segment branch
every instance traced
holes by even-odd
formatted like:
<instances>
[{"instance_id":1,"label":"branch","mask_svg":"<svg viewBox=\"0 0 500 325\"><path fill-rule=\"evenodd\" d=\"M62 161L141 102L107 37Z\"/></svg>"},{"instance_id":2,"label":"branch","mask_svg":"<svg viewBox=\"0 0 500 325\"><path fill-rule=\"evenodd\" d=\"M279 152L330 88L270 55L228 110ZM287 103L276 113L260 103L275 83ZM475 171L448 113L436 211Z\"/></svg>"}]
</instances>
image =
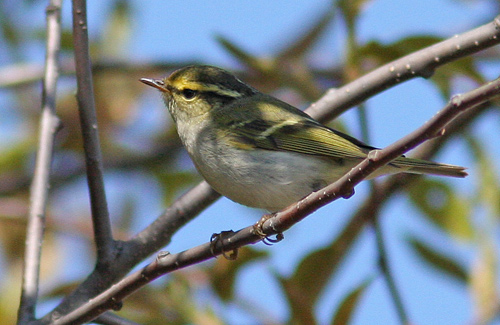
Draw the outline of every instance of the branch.
<instances>
[{"instance_id":1,"label":"branch","mask_svg":"<svg viewBox=\"0 0 500 325\"><path fill-rule=\"evenodd\" d=\"M130 241L121 243L124 251L130 250L139 253L127 257L123 254L113 264L113 270L108 272L105 279L100 279L99 283L92 281L99 272L94 271L78 289L79 295L74 292L65 298L62 304L49 314L44 317L45 320L52 319L56 316L65 314L76 306L83 304L85 300L95 296L99 288L106 288L117 281L122 275L127 273L134 265L154 252L150 250L154 247L161 247L167 244L170 239L168 235L160 238L154 234L162 233L163 229L159 225L167 227L166 223L155 221L155 224L147 228L149 229ZM320 121L324 121L331 116L335 116L335 112L344 107L346 102L357 103L356 96L366 96L366 89L371 89L371 94L381 91L402 81L401 76L396 73L381 83L372 77L373 72L361 78L364 82L362 87L354 87L360 82L354 81L341 88L346 93L341 96L346 100L336 102L340 91L330 91L321 99L308 108L307 113ZM452 51L449 47L450 43L457 44L464 43L462 49L468 53L474 53L498 43L500 39L499 31L496 29L498 25L496 19L494 22L435 45L418 52L419 53L432 50L436 53L441 53L450 61L462 56L445 55L450 52L456 53L456 49ZM219 195L211 191L206 191L205 196L193 195L194 199L189 202L198 208L192 210L171 210L170 218L181 218L192 219L203 209L216 199ZM470 42L465 42L472 32L479 40L487 39L492 39L477 46L471 46ZM362 214L351 223L351 228L355 231L365 223ZM437 64L434 56L426 56L427 60L423 62L423 66ZM168 224L169 232L173 233L183 225L183 222L178 224ZM255 238L241 244L248 244L260 240ZM412 76L422 75L416 73ZM204 186L202 182L199 186ZM390 64L385 67L393 66ZM401 59L394 62L399 62Z\"/></svg>"},{"instance_id":2,"label":"branch","mask_svg":"<svg viewBox=\"0 0 500 325\"><path fill-rule=\"evenodd\" d=\"M306 111L310 115L319 121L324 122L341 112L345 111L347 103L354 105L362 101L357 99L360 96L365 96L362 100L366 99L368 88L371 96L400 82L423 74L418 67L428 70L430 66L434 69L442 64L455 60L467 54L475 53L487 47L500 43L500 24L498 16L494 21L464 34L455 36L449 39L395 61L366 75L355 81L348 84L343 87L336 90L330 91L318 101L310 106ZM419 61L413 67L414 74L410 74L398 75L398 73L392 73L385 76L383 81L379 82L375 77L381 77L381 70L389 70L391 66L398 67L403 63ZM152 230L149 234L143 234L141 239L145 242L155 242L157 238ZM425 54L425 58L417 60L416 53ZM455 50L458 43L462 46L460 51ZM438 63L435 59L436 55L440 55L441 59ZM198 204L198 202L191 201L192 204ZM162 231L159 228L156 232ZM477 40L477 44L472 39Z\"/></svg>"},{"instance_id":3,"label":"branch","mask_svg":"<svg viewBox=\"0 0 500 325\"><path fill-rule=\"evenodd\" d=\"M103 169L95 108L94 94L88 41L86 7L86 0L73 0L73 37L76 73L77 77L77 96L82 132L85 155L87 174L87 178L90 194L90 199L95 242L97 247L97 266L105 266L113 261L113 252L114 245L108 209L103 178Z\"/></svg>"},{"instance_id":4,"label":"branch","mask_svg":"<svg viewBox=\"0 0 500 325\"><path fill-rule=\"evenodd\" d=\"M415 179L422 176L411 174L398 174L386 178L381 184L377 184L376 190L371 193L354 213L348 218L348 222L345 226L340 234L336 237L335 242L338 247L351 247L362 231L367 223L376 222L381 210L385 204L395 194L414 182ZM463 132L465 128L471 125L471 122L475 120L490 107L490 103L485 103L463 113L453 120L447 127L447 131L444 135L423 144L418 149L413 151L415 157L423 159L428 159L433 155L453 136ZM332 263L338 266L340 262L349 251L347 250L338 250ZM332 273L338 268L332 267ZM399 318L404 319L404 317Z\"/></svg>"},{"instance_id":5,"label":"branch","mask_svg":"<svg viewBox=\"0 0 500 325\"><path fill-rule=\"evenodd\" d=\"M109 325L141 325L137 323L109 312L108 312L101 315L94 320L94 322L98 324Z\"/></svg>"},{"instance_id":6,"label":"branch","mask_svg":"<svg viewBox=\"0 0 500 325\"><path fill-rule=\"evenodd\" d=\"M379 209L372 215L373 226L375 231L376 243L376 248L379 254L378 263L384 279L388 288L391 297L395 307L399 320L400 324L411 324L408 317L408 314L403 303L400 291L398 290L394 276L389 264L389 259L385 241L382 228L381 221L378 215ZM378 188L374 188L375 192Z\"/></svg>"},{"instance_id":7,"label":"branch","mask_svg":"<svg viewBox=\"0 0 500 325\"><path fill-rule=\"evenodd\" d=\"M218 199L221 196L211 188L209 184L204 181L199 184L183 195L178 199L159 217L150 225L125 244L124 251L128 251L138 253L147 256L168 244L173 236L179 229L205 209L208 206ZM138 262L135 257L131 262L131 266ZM155 237L155 241L150 239Z\"/></svg>"},{"instance_id":8,"label":"branch","mask_svg":"<svg viewBox=\"0 0 500 325\"><path fill-rule=\"evenodd\" d=\"M42 94L42 110L39 135L38 150L30 195L30 206L27 229L25 254L24 259L23 280L20 306L18 313L18 323L25 323L35 319L35 310L38 297L39 279L41 252L45 223L45 217L48 194L50 173L55 136L60 126L60 121L56 114L56 96L58 73L58 56L60 48L61 30L61 0L51 0L46 8L47 30L46 55Z\"/></svg>"},{"instance_id":9,"label":"branch","mask_svg":"<svg viewBox=\"0 0 500 325\"><path fill-rule=\"evenodd\" d=\"M412 148L425 141L444 134L446 125L459 114L489 100L493 97L500 94L500 78L465 94L453 97L447 105L430 120L421 127L404 138L381 150L374 150L359 164L348 173L337 181L321 190L311 194L297 203L291 205L263 223L262 228L265 234L269 236L283 232L319 208L342 197L350 197L353 193L354 187L378 168L383 166ZM252 225L235 233L225 236L212 247L212 243L207 243L176 254L171 254L164 252L159 253L155 261L142 269L130 275L95 298L62 318L55 320L54 324L65 324L73 322L85 322L93 319L106 310L119 307L122 300L133 292L162 275L181 268L192 265L211 258L226 251L237 249L245 245L258 242L262 239L254 233Z\"/></svg>"},{"instance_id":10,"label":"branch","mask_svg":"<svg viewBox=\"0 0 500 325\"><path fill-rule=\"evenodd\" d=\"M373 71L338 89L332 89L325 95L306 110L309 115L320 121L330 120L340 115L348 109L385 90L390 87L410 79L417 77L430 78L433 74L435 69L445 64L481 51L500 43L500 16L497 16L493 21L470 31L452 37L446 40L403 57L378 68Z\"/></svg>"},{"instance_id":11,"label":"branch","mask_svg":"<svg viewBox=\"0 0 500 325\"><path fill-rule=\"evenodd\" d=\"M445 127L450 121L461 113L491 99L500 93L500 78L473 90L465 94L454 96L446 106L432 118L421 127L410 134L387 147L381 150L374 150L369 153L368 157L349 172L337 181L321 190L313 193L300 201L296 205L292 205L279 213L274 217L266 221L263 226L264 232L268 235L280 233L286 230L309 214L321 207L341 197L349 197L353 194L354 186L355 186L378 168L384 165L420 144L445 133Z\"/></svg>"}]
</instances>

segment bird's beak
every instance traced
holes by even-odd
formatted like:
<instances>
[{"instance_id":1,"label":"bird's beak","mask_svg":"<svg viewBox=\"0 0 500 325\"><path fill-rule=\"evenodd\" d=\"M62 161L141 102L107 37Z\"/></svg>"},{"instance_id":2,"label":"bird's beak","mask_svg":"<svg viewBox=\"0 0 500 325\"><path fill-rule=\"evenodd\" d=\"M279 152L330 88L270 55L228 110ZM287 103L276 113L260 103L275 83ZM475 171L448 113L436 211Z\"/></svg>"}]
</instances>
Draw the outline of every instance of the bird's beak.
<instances>
[{"instance_id":1,"label":"bird's beak","mask_svg":"<svg viewBox=\"0 0 500 325\"><path fill-rule=\"evenodd\" d=\"M140 81L147 85L155 88L161 91L162 92L168 92L170 91L166 88L165 83L163 80L159 79L155 79L141 78Z\"/></svg>"}]
</instances>

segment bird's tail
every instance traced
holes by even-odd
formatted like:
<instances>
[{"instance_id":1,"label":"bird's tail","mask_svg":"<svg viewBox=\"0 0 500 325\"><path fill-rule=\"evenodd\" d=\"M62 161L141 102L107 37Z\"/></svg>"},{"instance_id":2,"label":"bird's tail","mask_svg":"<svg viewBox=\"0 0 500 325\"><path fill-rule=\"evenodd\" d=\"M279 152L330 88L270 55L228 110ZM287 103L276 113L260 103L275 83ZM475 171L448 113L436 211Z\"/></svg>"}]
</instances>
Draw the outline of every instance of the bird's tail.
<instances>
[{"instance_id":1,"label":"bird's tail","mask_svg":"<svg viewBox=\"0 0 500 325\"><path fill-rule=\"evenodd\" d=\"M404 172L410 173L435 175L455 177L463 178L469 175L465 171L465 167L447 164L437 163L429 161L418 159L412 158L400 157L393 161L389 164L395 167L404 169Z\"/></svg>"}]
</instances>

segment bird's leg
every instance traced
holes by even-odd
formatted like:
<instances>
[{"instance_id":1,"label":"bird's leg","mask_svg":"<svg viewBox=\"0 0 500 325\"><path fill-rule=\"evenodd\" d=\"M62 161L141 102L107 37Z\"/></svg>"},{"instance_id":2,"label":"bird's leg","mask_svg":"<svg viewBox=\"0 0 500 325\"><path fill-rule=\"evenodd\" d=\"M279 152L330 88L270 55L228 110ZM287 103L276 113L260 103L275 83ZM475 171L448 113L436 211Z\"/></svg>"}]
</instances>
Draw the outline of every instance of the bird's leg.
<instances>
[{"instance_id":1,"label":"bird's leg","mask_svg":"<svg viewBox=\"0 0 500 325\"><path fill-rule=\"evenodd\" d=\"M224 239L234 234L234 231L231 230L227 231L223 231L220 233L213 233L210 239L210 250L213 256L216 257L215 249L218 243L219 242L220 242L222 255L228 260L236 260L238 255L238 250L236 249L231 250L228 254L224 249L224 245L223 243Z\"/></svg>"},{"instance_id":2,"label":"bird's leg","mask_svg":"<svg viewBox=\"0 0 500 325\"><path fill-rule=\"evenodd\" d=\"M263 243L267 245L271 245L279 242L284 239L284 235L280 232L276 234L276 238L274 239L271 238L267 235L265 233L262 228L264 223L268 220L276 215L276 213L271 213L273 214L267 214L263 215L259 221L253 225L253 230L254 234L255 234L262 238Z\"/></svg>"}]
</instances>

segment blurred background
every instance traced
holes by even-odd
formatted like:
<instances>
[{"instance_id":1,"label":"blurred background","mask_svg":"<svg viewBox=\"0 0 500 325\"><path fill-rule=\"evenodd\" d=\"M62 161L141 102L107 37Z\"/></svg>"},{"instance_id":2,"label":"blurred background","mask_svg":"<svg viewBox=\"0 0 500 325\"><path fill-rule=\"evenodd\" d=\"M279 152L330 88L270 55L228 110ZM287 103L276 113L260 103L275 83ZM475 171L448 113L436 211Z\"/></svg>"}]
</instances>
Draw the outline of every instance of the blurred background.
<instances>
[{"instance_id":1,"label":"blurred background","mask_svg":"<svg viewBox=\"0 0 500 325\"><path fill-rule=\"evenodd\" d=\"M367 182L358 186L354 197L325 206L285 233L285 240L269 248L261 243L241 250L237 262L221 258L165 276L128 298L119 314L143 324L278 324L282 323L357 324L400 324L397 311L380 268L380 253L373 219L380 230L387 248L386 256L408 317L413 324L500 324L498 252L500 247L499 102L481 107L455 134L429 152L434 160L468 167L468 179L447 179L436 177L380 178L374 186ZM489 22L500 13L498 1L484 0L264 1L137 1L91 1L88 5L89 32L94 69L94 85L105 168L105 179L115 236L125 240L152 222L172 201L201 180L179 142L173 124L157 92L137 81L140 77L160 78L183 66L193 63L216 65L235 72L242 80L299 108L305 108L332 87L338 87L394 59ZM45 46L45 1L26 0L22 1L5 0L0 3L0 165L0 319L13 324L17 313L30 184L36 152ZM94 253L83 154L75 95L76 91L71 36L71 2L63 2L63 32L57 109L64 127L58 132L42 260L41 301L37 312L40 317L51 309L93 269ZM465 92L500 75L500 55L498 46L439 68L431 79L415 79L392 88L351 109L329 125L383 148L414 130L444 106L452 95ZM166 250L175 253L208 241L212 233L243 228L257 221L264 212L244 207L222 198L176 234ZM394 183L395 189L382 197L376 210L365 211L364 223L351 223L378 187Z\"/></svg>"}]
</instances>

